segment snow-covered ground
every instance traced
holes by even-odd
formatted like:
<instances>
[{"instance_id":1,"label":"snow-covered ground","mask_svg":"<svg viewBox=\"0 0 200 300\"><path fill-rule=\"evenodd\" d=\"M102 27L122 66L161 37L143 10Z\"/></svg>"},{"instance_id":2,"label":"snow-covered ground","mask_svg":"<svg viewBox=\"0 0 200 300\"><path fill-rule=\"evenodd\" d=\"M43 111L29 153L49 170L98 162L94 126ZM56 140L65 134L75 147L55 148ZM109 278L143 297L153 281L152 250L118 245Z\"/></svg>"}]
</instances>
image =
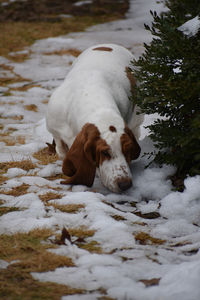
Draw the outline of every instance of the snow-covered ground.
<instances>
[{"instance_id":1,"label":"snow-covered ground","mask_svg":"<svg viewBox=\"0 0 200 300\"><path fill-rule=\"evenodd\" d=\"M69 70L75 56L67 54L58 55L59 51L66 49L75 49L82 50L92 45L100 43L118 43L130 49L138 57L143 50L143 42L150 42L151 36L143 29L143 23L151 23L150 9L159 11L164 8L154 0L132 0L130 9L125 20L100 25L89 28L86 32L74 33L62 37L45 39L37 42L25 51L31 53L29 59L22 63L14 63L0 56L0 64L4 66L0 76L9 78L20 76L25 80L10 84L8 87L0 87L1 102L0 109L1 120L4 133L10 131L10 138L17 143L10 147L7 143L1 142L0 161L15 161L29 158L38 166L34 169L27 171L18 168L10 168L5 175L9 179L1 186L1 190L7 191L24 183L30 185L28 191L25 195L16 197L0 193L0 199L4 201L4 206L21 208L22 210L11 212L3 215L0 219L0 234L7 233L26 232L39 227L45 227L54 229L61 233L62 228L73 228L85 226L96 231L92 239L96 241L102 249L102 253L92 253L79 247L74 243L68 241L57 249L51 250L59 254L71 257L75 265L73 268L65 267L49 272L31 274L34 278L43 281L50 281L65 284L75 288L85 289L89 293L84 295L64 296L61 300L94 300L102 296L100 290L105 290L108 296L114 299L147 300L200 300L200 176L185 179L185 189L183 193L174 190L168 177L174 172L174 168L169 166L160 168L155 165L145 169L147 158L142 157L132 164L133 186L128 192L120 195L111 193L104 188L97 177L92 188L87 188L83 186L62 186L59 179L51 181L48 177L61 173L61 160L47 165L42 165L31 155L44 147L46 142L51 142L52 138L46 130L44 119L48 99L54 88L60 84ZM61 204L81 204L85 206L77 213L64 213L53 207L47 210L38 196L53 191L59 187L60 198L49 202ZM153 121L155 116L149 116L145 119L140 142L143 152L151 151L153 146L147 135L148 133L144 126ZM6 261L0 261L0 267L7 267ZM20 144L20 137L25 137L26 144ZM28 110L26 105L34 105L35 110ZM12 94L7 93L12 87ZM29 89L23 90L27 85Z\"/></svg>"}]
</instances>

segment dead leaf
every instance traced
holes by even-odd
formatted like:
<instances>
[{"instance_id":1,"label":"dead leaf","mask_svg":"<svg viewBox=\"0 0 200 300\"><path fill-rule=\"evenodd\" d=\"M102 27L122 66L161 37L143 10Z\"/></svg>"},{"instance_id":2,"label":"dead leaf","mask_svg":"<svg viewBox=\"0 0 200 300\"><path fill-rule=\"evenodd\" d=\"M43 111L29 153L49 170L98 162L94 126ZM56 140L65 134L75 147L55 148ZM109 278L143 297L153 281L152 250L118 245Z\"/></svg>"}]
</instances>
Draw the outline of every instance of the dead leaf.
<instances>
[{"instance_id":1,"label":"dead leaf","mask_svg":"<svg viewBox=\"0 0 200 300\"><path fill-rule=\"evenodd\" d=\"M144 214L140 212L134 212L134 214L142 218L147 219L155 219L160 217L160 214L158 212L154 212L144 213Z\"/></svg>"},{"instance_id":2,"label":"dead leaf","mask_svg":"<svg viewBox=\"0 0 200 300\"><path fill-rule=\"evenodd\" d=\"M161 278L155 278L151 279L147 280L149 279L144 279L138 281L142 282L146 287L154 286L159 284Z\"/></svg>"},{"instance_id":3,"label":"dead leaf","mask_svg":"<svg viewBox=\"0 0 200 300\"><path fill-rule=\"evenodd\" d=\"M71 236L67 229L64 227L63 226L62 233L60 239L61 240L56 240L55 243L59 245L66 245L65 240L66 239L72 244Z\"/></svg>"},{"instance_id":4,"label":"dead leaf","mask_svg":"<svg viewBox=\"0 0 200 300\"><path fill-rule=\"evenodd\" d=\"M49 154L56 154L56 147L55 140L53 140L52 144L48 143L46 143L48 147L48 150Z\"/></svg>"}]
</instances>

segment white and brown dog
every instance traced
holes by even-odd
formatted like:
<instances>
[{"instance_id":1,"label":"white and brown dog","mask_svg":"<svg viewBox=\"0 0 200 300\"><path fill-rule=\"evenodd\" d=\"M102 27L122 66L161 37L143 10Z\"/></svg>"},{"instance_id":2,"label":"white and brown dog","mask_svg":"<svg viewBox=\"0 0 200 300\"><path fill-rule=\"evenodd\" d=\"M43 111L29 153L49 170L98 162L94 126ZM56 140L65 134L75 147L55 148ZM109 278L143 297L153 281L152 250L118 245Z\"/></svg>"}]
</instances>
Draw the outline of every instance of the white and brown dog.
<instances>
[{"instance_id":1,"label":"white and brown dog","mask_svg":"<svg viewBox=\"0 0 200 300\"><path fill-rule=\"evenodd\" d=\"M140 147L137 141L139 137L139 128L144 118L136 113L137 108L132 103L129 99L131 91L135 84L134 78L128 68L133 56L129 51L121 46L112 44L104 44L92 47L83 52L76 60L73 64L71 70L62 84L55 91L49 101L46 119L47 127L53 136L56 146L56 151L63 160L63 173L68 177L64 184L80 184L88 186L92 186L97 168L101 181L107 188L114 192L121 192L126 190L132 186L132 178L129 166L132 160L137 159L140 153Z\"/></svg>"}]
</instances>

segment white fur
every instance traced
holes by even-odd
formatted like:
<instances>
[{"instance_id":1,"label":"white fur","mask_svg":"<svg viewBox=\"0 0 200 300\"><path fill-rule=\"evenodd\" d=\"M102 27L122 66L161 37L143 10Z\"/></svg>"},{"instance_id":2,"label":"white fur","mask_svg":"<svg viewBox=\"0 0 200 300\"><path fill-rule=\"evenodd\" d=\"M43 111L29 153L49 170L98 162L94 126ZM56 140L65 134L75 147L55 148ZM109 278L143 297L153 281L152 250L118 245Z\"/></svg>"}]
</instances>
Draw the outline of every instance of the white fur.
<instances>
[{"instance_id":1,"label":"white fur","mask_svg":"<svg viewBox=\"0 0 200 300\"><path fill-rule=\"evenodd\" d=\"M119 188L117 184L117 180L121 178L132 178L131 173L129 167L123 154L121 150L120 137L122 135L116 134L114 132L114 138L112 142L109 145L111 149L110 153L111 155L111 159L109 160L105 160L102 165L99 166L99 177L100 177L103 184L109 189L114 192L120 192Z\"/></svg>"},{"instance_id":2,"label":"white fur","mask_svg":"<svg viewBox=\"0 0 200 300\"><path fill-rule=\"evenodd\" d=\"M121 150L120 137L124 132L124 120L135 135L138 140L139 136L139 127L142 121L142 117L137 115L135 111L133 112L131 100L129 100L130 92L130 84L125 71L127 66L129 66L133 56L129 51L121 46L108 44L94 46L84 51L73 64L71 70L62 84L54 92L49 102L46 120L48 129L52 134L56 143L56 150L63 159L65 152L60 141L63 140L70 148L79 131L80 132L85 123L93 123L99 130L102 138L106 140L107 144L110 146L112 159L102 164L99 171L101 180L105 186L114 191L119 191L114 181L115 177L131 176L130 171L123 154ZM111 47L113 51L104 51L92 50L98 47ZM118 132L110 132L108 129L110 125L114 125Z\"/></svg>"}]
</instances>

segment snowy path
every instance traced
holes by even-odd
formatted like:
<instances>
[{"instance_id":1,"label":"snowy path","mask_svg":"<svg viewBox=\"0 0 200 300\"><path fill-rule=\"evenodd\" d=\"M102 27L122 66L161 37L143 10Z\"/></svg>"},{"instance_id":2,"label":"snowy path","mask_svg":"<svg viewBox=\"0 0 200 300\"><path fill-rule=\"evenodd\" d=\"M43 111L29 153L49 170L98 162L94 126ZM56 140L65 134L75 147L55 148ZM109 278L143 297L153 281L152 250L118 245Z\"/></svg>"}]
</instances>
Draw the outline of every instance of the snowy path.
<instances>
[{"instance_id":1,"label":"snowy path","mask_svg":"<svg viewBox=\"0 0 200 300\"><path fill-rule=\"evenodd\" d=\"M30 48L24 51L30 52L29 59L22 63L14 63L0 57L2 69L1 77L19 79L5 87L0 87L1 102L0 109L3 133L10 132L5 141L0 142L1 147L0 162L30 159L36 166L32 169L26 172L20 168L9 168L4 175L8 179L1 185L0 198L3 206L20 208L18 210L0 216L0 234L31 230L39 227L52 228L57 234L61 234L62 228L86 228L94 231L93 236L87 238L87 243L93 246L92 251L79 247L78 243L65 240L66 244L50 251L73 258L75 266L59 268L50 272L31 274L38 280L62 283L72 287L84 289L88 294L62 297L62 300L95 300L102 296L102 291L112 299L149 300L200 300L200 176L189 178L185 181L186 190L182 193L173 191L170 180L166 179L174 172L172 167L159 168L155 166L145 169L146 159L142 157L132 165L133 187L125 194L119 195L109 193L96 178L94 185L91 189L81 186L61 186L56 175L61 173L61 160L45 165L31 155L44 148L46 142L51 142L51 137L45 129L44 118L47 102L54 88L59 85L69 70L75 56L68 54L62 54L64 49L82 50L94 44L105 42L121 44L132 50L137 57L143 49L142 42L149 42L151 38L142 25L151 21L149 10L160 9L155 0L134 0L131 4L126 20L118 21L89 28L87 32L73 33L66 36L38 41ZM28 185L27 193L17 197L4 193L24 184ZM153 149L144 127L142 133L141 146L144 152ZM80 204L80 209L73 213L62 212L58 205ZM55 193L55 199L48 201L48 210L41 196L50 192ZM5 267L5 262L0 260L0 266ZM152 119L150 115L144 125ZM48 178L54 176L54 181Z\"/></svg>"}]
</instances>

